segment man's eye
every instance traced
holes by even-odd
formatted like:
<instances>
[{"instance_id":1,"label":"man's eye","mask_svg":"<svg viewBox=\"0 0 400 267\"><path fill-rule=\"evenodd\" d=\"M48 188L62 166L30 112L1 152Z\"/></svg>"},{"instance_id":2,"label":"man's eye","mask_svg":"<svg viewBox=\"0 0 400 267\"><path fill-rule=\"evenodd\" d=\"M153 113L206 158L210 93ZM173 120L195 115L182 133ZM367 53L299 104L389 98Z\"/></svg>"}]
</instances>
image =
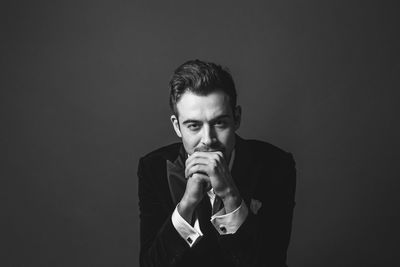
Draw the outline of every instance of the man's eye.
<instances>
[{"instance_id":1,"label":"man's eye","mask_svg":"<svg viewBox=\"0 0 400 267\"><path fill-rule=\"evenodd\" d=\"M226 126L226 122L224 121L216 121L215 124L215 126L219 127L223 127Z\"/></svg>"},{"instance_id":2,"label":"man's eye","mask_svg":"<svg viewBox=\"0 0 400 267\"><path fill-rule=\"evenodd\" d=\"M188 125L188 128L191 130L195 130L199 129L199 125L195 124L192 124Z\"/></svg>"}]
</instances>

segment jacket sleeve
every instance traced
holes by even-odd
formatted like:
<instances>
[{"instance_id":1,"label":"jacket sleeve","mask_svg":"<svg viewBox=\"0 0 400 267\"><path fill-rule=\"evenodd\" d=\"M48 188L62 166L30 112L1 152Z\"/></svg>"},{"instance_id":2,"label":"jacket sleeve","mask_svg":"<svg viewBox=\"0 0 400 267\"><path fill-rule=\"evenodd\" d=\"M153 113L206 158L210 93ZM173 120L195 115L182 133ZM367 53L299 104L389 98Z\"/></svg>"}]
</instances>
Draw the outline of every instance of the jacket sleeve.
<instances>
[{"instance_id":1,"label":"jacket sleeve","mask_svg":"<svg viewBox=\"0 0 400 267\"><path fill-rule=\"evenodd\" d=\"M171 220L172 212L166 214L165 207L157 192L157 190L160 186L150 174L155 172L149 172L150 168L155 168L155 164L150 161L148 163L142 157L139 162L138 171L139 208L140 216L140 267L161 267L176 266L183 254L189 247L186 243L180 236L174 227Z\"/></svg>"},{"instance_id":2,"label":"jacket sleeve","mask_svg":"<svg viewBox=\"0 0 400 267\"><path fill-rule=\"evenodd\" d=\"M247 218L235 234L229 235L219 235L219 241L221 246L227 255L236 266L259 266L282 267L286 266L286 257L292 226L293 211L295 204L294 196L295 198L296 176L295 163L291 154L287 154L287 159L277 165L281 165L270 175L274 176L274 190L265 189L266 184L262 182L257 185L263 193L258 195L262 201L262 206L256 214L251 210L251 199L246 200L249 209L249 213ZM259 180L263 181L272 178L261 176Z\"/></svg>"}]
</instances>

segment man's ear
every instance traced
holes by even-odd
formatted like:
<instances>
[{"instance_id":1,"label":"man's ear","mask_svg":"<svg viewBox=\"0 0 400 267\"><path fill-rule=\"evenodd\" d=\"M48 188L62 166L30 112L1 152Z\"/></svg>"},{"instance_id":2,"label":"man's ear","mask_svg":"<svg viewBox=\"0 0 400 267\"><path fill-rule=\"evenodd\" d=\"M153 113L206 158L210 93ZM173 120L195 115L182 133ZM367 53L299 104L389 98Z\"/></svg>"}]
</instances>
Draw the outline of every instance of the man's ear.
<instances>
[{"instance_id":1,"label":"man's ear","mask_svg":"<svg viewBox=\"0 0 400 267\"><path fill-rule=\"evenodd\" d=\"M181 133L178 119L175 115L171 115L170 119L174 129L178 137L182 138L182 134Z\"/></svg>"},{"instance_id":2,"label":"man's ear","mask_svg":"<svg viewBox=\"0 0 400 267\"><path fill-rule=\"evenodd\" d=\"M241 106L236 106L235 110L234 111L234 125L235 131L239 129L241 121Z\"/></svg>"}]
</instances>

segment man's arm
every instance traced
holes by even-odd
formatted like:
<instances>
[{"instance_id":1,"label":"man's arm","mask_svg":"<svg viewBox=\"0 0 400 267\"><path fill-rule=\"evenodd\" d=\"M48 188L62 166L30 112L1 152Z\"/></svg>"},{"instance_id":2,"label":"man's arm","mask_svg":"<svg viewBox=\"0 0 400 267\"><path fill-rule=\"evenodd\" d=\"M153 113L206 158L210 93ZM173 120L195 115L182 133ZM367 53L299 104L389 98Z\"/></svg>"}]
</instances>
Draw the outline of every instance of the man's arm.
<instances>
[{"instance_id":1,"label":"man's arm","mask_svg":"<svg viewBox=\"0 0 400 267\"><path fill-rule=\"evenodd\" d=\"M223 250L229 255L236 266L277 266L281 267L286 266L286 255L291 232L295 193L296 179L295 163L291 154L287 154L287 158L281 163L279 167L273 174L275 177L276 182L273 189L261 189L265 192L264 196L257 199L263 202L259 210L255 211L250 200L248 200L249 213L246 219L234 235L219 235L219 241ZM260 179L269 179L272 177L263 177Z\"/></svg>"},{"instance_id":2,"label":"man's arm","mask_svg":"<svg viewBox=\"0 0 400 267\"><path fill-rule=\"evenodd\" d=\"M290 236L294 203L295 183L295 165L292 155L287 153L280 153L273 158L274 162L260 162L255 165L258 169L255 175L259 178L254 193L254 197L264 202L261 208L255 214L250 211L247 217L234 234L224 234L224 226L219 231L220 224L213 222L215 228L220 233L219 238L221 247L236 266L286 266L286 253ZM188 176L197 172L206 173L216 194L221 198L228 214L239 206L240 195L221 152L196 152L186 161L186 171ZM248 199L246 205L251 209L253 203ZM267 165L272 166L271 170L264 169ZM241 180L246 180L246 177L240 177Z\"/></svg>"},{"instance_id":3,"label":"man's arm","mask_svg":"<svg viewBox=\"0 0 400 267\"><path fill-rule=\"evenodd\" d=\"M161 185L154 184L154 179L148 175L151 173L147 170L151 167L147 166L142 157L139 162L137 175L138 173L139 182L138 186L139 194L140 224L140 267L175 266L184 253L189 247L181 237L173 226L171 218L173 212L166 213L165 209L156 189Z\"/></svg>"}]
</instances>

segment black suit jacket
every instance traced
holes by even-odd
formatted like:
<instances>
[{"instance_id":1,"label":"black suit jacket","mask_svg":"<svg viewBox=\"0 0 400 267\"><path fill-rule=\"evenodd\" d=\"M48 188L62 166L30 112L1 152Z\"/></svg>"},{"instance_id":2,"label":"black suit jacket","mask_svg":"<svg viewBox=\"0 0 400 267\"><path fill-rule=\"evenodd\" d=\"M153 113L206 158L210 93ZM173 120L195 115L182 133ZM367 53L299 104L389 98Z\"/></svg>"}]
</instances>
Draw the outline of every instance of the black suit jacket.
<instances>
[{"instance_id":1,"label":"black suit jacket","mask_svg":"<svg viewBox=\"0 0 400 267\"><path fill-rule=\"evenodd\" d=\"M220 235L214 228L210 221L211 213L211 205L206 195L198 206L200 227L204 235L202 239L191 248L187 244L178 233L172 224L171 217L176 205L171 192L167 177L167 161L175 162L180 158L185 160L186 156L182 143L177 143L161 148L148 154L140 159L138 169L139 189L140 227L140 266L192 266L247 266L286 266L286 255L291 231L296 179L295 165L292 155L268 143L254 140L245 140L236 135L235 157L231 174L249 210L248 217L235 234L227 235ZM256 214L252 213L251 205L252 199L260 201L262 205Z\"/></svg>"}]
</instances>

